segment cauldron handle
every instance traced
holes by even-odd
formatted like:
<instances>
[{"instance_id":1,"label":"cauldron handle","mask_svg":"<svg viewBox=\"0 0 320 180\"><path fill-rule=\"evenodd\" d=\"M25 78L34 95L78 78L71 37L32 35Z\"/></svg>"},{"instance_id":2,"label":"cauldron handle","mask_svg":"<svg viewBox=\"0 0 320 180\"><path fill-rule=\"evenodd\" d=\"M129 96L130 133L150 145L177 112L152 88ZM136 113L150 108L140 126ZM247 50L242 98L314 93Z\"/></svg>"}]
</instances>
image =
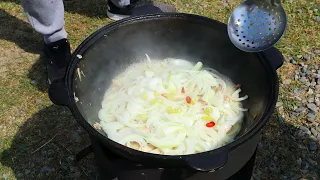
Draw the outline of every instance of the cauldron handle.
<instances>
[{"instance_id":1,"label":"cauldron handle","mask_svg":"<svg viewBox=\"0 0 320 180\"><path fill-rule=\"evenodd\" d=\"M283 55L282 54L277 48L272 47L262 52L262 56L263 55L265 59L267 59L275 71L283 65L284 59Z\"/></svg>"},{"instance_id":2,"label":"cauldron handle","mask_svg":"<svg viewBox=\"0 0 320 180\"><path fill-rule=\"evenodd\" d=\"M213 171L218 170L221 168L227 163L228 157L228 153L226 152L220 151L222 152L209 152L197 154L189 155L184 158L184 159L188 166L189 166L193 169L198 170L196 171L211 172L215 172Z\"/></svg>"}]
</instances>

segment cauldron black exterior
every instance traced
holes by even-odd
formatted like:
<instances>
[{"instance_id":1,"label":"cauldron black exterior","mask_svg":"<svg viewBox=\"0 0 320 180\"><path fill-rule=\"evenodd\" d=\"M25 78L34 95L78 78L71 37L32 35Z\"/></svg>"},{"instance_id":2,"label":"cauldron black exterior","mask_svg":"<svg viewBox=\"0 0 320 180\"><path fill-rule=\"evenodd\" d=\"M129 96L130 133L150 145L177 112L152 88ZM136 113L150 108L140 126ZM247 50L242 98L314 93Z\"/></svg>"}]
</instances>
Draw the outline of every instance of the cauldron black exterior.
<instances>
[{"instance_id":1,"label":"cauldron black exterior","mask_svg":"<svg viewBox=\"0 0 320 180\"><path fill-rule=\"evenodd\" d=\"M260 140L261 130L272 114L278 97L278 79L276 71L283 63L283 57L277 49L272 48L260 53L247 53L239 50L229 41L226 24L201 16L179 13L172 14L158 14L138 16L115 22L100 29L87 38L74 52L66 76L66 81L53 84L49 91L50 98L55 104L67 106L81 125L87 130L90 135L102 143L106 148L122 157L135 163L138 167L142 165L152 168L182 168L196 170L205 176L209 175L213 178L226 179L239 170L252 156ZM100 109L103 96L113 77L134 62L145 59L145 53L155 59L163 59L168 57L184 59L196 62L200 61L227 76L234 82L242 85L243 93L248 95L249 99L242 104L250 110L245 116L242 128L235 141L223 147L212 151L186 156L167 156L145 153L128 148L108 139L105 133L93 128L93 124L99 121L97 114ZM85 75L80 78L77 74L78 68ZM182 179L187 177L179 177Z\"/></svg>"}]
</instances>

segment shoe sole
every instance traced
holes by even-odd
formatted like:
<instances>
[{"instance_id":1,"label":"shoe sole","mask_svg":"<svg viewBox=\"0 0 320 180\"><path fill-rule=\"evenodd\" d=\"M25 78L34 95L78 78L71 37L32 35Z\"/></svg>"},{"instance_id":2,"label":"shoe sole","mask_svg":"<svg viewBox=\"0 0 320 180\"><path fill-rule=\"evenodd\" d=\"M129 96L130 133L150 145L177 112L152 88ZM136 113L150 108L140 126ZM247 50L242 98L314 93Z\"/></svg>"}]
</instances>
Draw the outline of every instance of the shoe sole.
<instances>
[{"instance_id":1,"label":"shoe sole","mask_svg":"<svg viewBox=\"0 0 320 180\"><path fill-rule=\"evenodd\" d=\"M131 17L128 15L124 15L114 14L108 11L107 12L107 16L111 19L116 21L126 18Z\"/></svg>"}]
</instances>

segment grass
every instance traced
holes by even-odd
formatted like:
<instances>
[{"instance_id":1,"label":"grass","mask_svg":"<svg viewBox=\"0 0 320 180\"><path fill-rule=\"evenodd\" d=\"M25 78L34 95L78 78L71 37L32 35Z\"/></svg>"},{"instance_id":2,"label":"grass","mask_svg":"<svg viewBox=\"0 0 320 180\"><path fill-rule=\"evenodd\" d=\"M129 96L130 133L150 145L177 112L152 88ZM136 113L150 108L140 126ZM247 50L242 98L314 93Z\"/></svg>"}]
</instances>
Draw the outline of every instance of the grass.
<instances>
[{"instance_id":1,"label":"grass","mask_svg":"<svg viewBox=\"0 0 320 180\"><path fill-rule=\"evenodd\" d=\"M42 42L42 37L30 27L18 0L1 0L0 5L0 146L0 178L7 179L72 179L78 176L77 171L81 172L79 179L84 179L87 175L94 178L96 174L92 157L87 158L79 164L73 163L74 155L82 148L89 143L87 135L77 124L67 109L53 105L47 97L46 89L45 70L42 62L44 59L41 54ZM255 174L264 179L279 179L285 174L295 174L305 178L310 178L316 175L302 171L297 167L296 159L306 152L308 157L320 162L319 151L315 153L310 153L306 150L297 148L297 144L290 138L296 126L303 124L304 118L300 117L291 118L289 114L297 102L290 97L293 89L301 85L295 82L288 86L280 85L281 92L278 100L284 103L264 129L263 142L266 146L259 149ZM320 0L301 0L291 2L286 0L283 5L288 14L288 28L283 39L276 45L286 57L311 54L316 47L320 48L320 24L312 19L318 14L313 9L319 9ZM69 0L64 2L66 11L65 15L66 27L73 50L88 36L99 28L111 22L106 16L106 5L104 0ZM226 22L232 10L241 1L237 0L227 4L219 0L162 0L173 5L181 12L198 14ZM295 66L285 62L283 67L278 71L280 80L291 79ZM281 168L278 173L272 173L265 171L265 167L269 167L271 161ZM315 55L309 63L320 63L320 57ZM50 140L53 139L46 146L35 152L39 147ZM277 143L277 148L273 149L268 146L273 143ZM305 139L298 143L307 144L310 139ZM284 118L283 122L279 121L279 117ZM301 14L297 12L298 8L302 10ZM48 167L51 171L47 171L43 167Z\"/></svg>"}]
</instances>

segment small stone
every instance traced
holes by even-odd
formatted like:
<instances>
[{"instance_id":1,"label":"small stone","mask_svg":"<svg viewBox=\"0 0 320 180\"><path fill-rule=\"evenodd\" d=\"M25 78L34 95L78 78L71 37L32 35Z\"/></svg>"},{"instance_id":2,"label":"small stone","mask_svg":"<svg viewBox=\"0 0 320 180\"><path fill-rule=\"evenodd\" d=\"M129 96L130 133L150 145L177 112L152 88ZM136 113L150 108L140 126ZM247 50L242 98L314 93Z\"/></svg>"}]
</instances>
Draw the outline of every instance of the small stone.
<instances>
[{"instance_id":1,"label":"small stone","mask_svg":"<svg viewBox=\"0 0 320 180\"><path fill-rule=\"evenodd\" d=\"M308 87L310 87L311 83L310 82L306 82L305 85Z\"/></svg>"},{"instance_id":2,"label":"small stone","mask_svg":"<svg viewBox=\"0 0 320 180\"><path fill-rule=\"evenodd\" d=\"M310 103L314 103L315 102L314 98L309 98L308 101Z\"/></svg>"},{"instance_id":3,"label":"small stone","mask_svg":"<svg viewBox=\"0 0 320 180\"><path fill-rule=\"evenodd\" d=\"M306 127L304 126L300 126L299 128L304 132L309 135L311 134L310 130Z\"/></svg>"},{"instance_id":4,"label":"small stone","mask_svg":"<svg viewBox=\"0 0 320 180\"><path fill-rule=\"evenodd\" d=\"M31 80L31 84L36 85L37 83L37 81L35 80Z\"/></svg>"},{"instance_id":5,"label":"small stone","mask_svg":"<svg viewBox=\"0 0 320 180\"><path fill-rule=\"evenodd\" d=\"M317 83L314 81L310 83L310 86L316 86Z\"/></svg>"},{"instance_id":6,"label":"small stone","mask_svg":"<svg viewBox=\"0 0 320 180\"><path fill-rule=\"evenodd\" d=\"M297 58L300 59L304 56L301 55L297 55Z\"/></svg>"},{"instance_id":7,"label":"small stone","mask_svg":"<svg viewBox=\"0 0 320 180\"><path fill-rule=\"evenodd\" d=\"M303 170L307 170L309 167L309 163L305 161L302 161L300 168Z\"/></svg>"},{"instance_id":8,"label":"small stone","mask_svg":"<svg viewBox=\"0 0 320 180\"><path fill-rule=\"evenodd\" d=\"M310 56L305 56L302 58L306 61L310 60Z\"/></svg>"},{"instance_id":9,"label":"small stone","mask_svg":"<svg viewBox=\"0 0 320 180\"><path fill-rule=\"evenodd\" d=\"M317 108L316 104L312 103L308 103L310 104L307 104L307 107L312 111L316 113L317 112Z\"/></svg>"},{"instance_id":10,"label":"small stone","mask_svg":"<svg viewBox=\"0 0 320 180\"><path fill-rule=\"evenodd\" d=\"M277 169L276 165L273 163L272 162L269 166L269 170L272 172L275 172Z\"/></svg>"},{"instance_id":11,"label":"small stone","mask_svg":"<svg viewBox=\"0 0 320 180\"><path fill-rule=\"evenodd\" d=\"M301 77L299 81L303 83L309 82L307 81L309 80L305 77Z\"/></svg>"},{"instance_id":12,"label":"small stone","mask_svg":"<svg viewBox=\"0 0 320 180\"><path fill-rule=\"evenodd\" d=\"M293 92L296 94L300 94L301 90L299 88L295 88Z\"/></svg>"},{"instance_id":13,"label":"small stone","mask_svg":"<svg viewBox=\"0 0 320 180\"><path fill-rule=\"evenodd\" d=\"M41 99L38 99L37 97L36 102L38 104L42 103L41 102Z\"/></svg>"},{"instance_id":14,"label":"small stone","mask_svg":"<svg viewBox=\"0 0 320 180\"><path fill-rule=\"evenodd\" d=\"M314 53L317 55L320 54L320 49L316 49L315 51L314 49Z\"/></svg>"},{"instance_id":15,"label":"small stone","mask_svg":"<svg viewBox=\"0 0 320 180\"><path fill-rule=\"evenodd\" d=\"M300 113L304 111L304 108L300 107L296 109L295 112Z\"/></svg>"},{"instance_id":16,"label":"small stone","mask_svg":"<svg viewBox=\"0 0 320 180\"><path fill-rule=\"evenodd\" d=\"M319 164L317 162L309 158L307 160L309 164L313 166L317 166Z\"/></svg>"},{"instance_id":17,"label":"small stone","mask_svg":"<svg viewBox=\"0 0 320 180\"><path fill-rule=\"evenodd\" d=\"M320 81L319 80L318 86L317 84L315 87L316 90L320 90L320 83L319 85Z\"/></svg>"},{"instance_id":18,"label":"small stone","mask_svg":"<svg viewBox=\"0 0 320 180\"><path fill-rule=\"evenodd\" d=\"M310 142L309 147L310 152L311 151L315 151L317 148L317 144L314 142Z\"/></svg>"},{"instance_id":19,"label":"small stone","mask_svg":"<svg viewBox=\"0 0 320 180\"><path fill-rule=\"evenodd\" d=\"M318 9L314 9L314 12L317 13L318 11Z\"/></svg>"},{"instance_id":20,"label":"small stone","mask_svg":"<svg viewBox=\"0 0 320 180\"><path fill-rule=\"evenodd\" d=\"M320 132L317 137L317 140L320 141Z\"/></svg>"},{"instance_id":21,"label":"small stone","mask_svg":"<svg viewBox=\"0 0 320 180\"><path fill-rule=\"evenodd\" d=\"M301 158L298 158L297 161L298 166L301 166L302 160Z\"/></svg>"},{"instance_id":22,"label":"small stone","mask_svg":"<svg viewBox=\"0 0 320 180\"><path fill-rule=\"evenodd\" d=\"M313 18L314 21L318 21L319 23L320 19L320 16L317 16Z\"/></svg>"},{"instance_id":23,"label":"small stone","mask_svg":"<svg viewBox=\"0 0 320 180\"><path fill-rule=\"evenodd\" d=\"M3 174L2 177L4 180L8 179L7 178L7 174Z\"/></svg>"},{"instance_id":24,"label":"small stone","mask_svg":"<svg viewBox=\"0 0 320 180\"><path fill-rule=\"evenodd\" d=\"M314 113L308 113L307 116L308 121L313 122L315 120L316 116Z\"/></svg>"},{"instance_id":25,"label":"small stone","mask_svg":"<svg viewBox=\"0 0 320 180\"><path fill-rule=\"evenodd\" d=\"M296 11L300 14L303 12L301 11L303 10L299 9Z\"/></svg>"},{"instance_id":26,"label":"small stone","mask_svg":"<svg viewBox=\"0 0 320 180\"><path fill-rule=\"evenodd\" d=\"M310 88L309 88L307 93L309 94L313 94L314 93L312 89Z\"/></svg>"},{"instance_id":27,"label":"small stone","mask_svg":"<svg viewBox=\"0 0 320 180\"><path fill-rule=\"evenodd\" d=\"M295 59L291 56L289 56L285 58L285 61L290 62L291 62L291 60Z\"/></svg>"},{"instance_id":28,"label":"small stone","mask_svg":"<svg viewBox=\"0 0 320 180\"><path fill-rule=\"evenodd\" d=\"M308 69L307 68L305 65L301 70L302 73L306 73Z\"/></svg>"},{"instance_id":29,"label":"small stone","mask_svg":"<svg viewBox=\"0 0 320 180\"><path fill-rule=\"evenodd\" d=\"M40 173L49 173L53 171L53 169L46 166L45 166L41 168Z\"/></svg>"},{"instance_id":30,"label":"small stone","mask_svg":"<svg viewBox=\"0 0 320 180\"><path fill-rule=\"evenodd\" d=\"M305 99L301 101L304 105L305 104L307 103L307 99L306 101Z\"/></svg>"},{"instance_id":31,"label":"small stone","mask_svg":"<svg viewBox=\"0 0 320 180\"><path fill-rule=\"evenodd\" d=\"M291 62L290 63L294 64L294 65L298 63L293 59L289 61Z\"/></svg>"},{"instance_id":32,"label":"small stone","mask_svg":"<svg viewBox=\"0 0 320 180\"><path fill-rule=\"evenodd\" d=\"M316 129L312 128L311 127L311 131L314 136L317 136L318 132Z\"/></svg>"}]
</instances>

